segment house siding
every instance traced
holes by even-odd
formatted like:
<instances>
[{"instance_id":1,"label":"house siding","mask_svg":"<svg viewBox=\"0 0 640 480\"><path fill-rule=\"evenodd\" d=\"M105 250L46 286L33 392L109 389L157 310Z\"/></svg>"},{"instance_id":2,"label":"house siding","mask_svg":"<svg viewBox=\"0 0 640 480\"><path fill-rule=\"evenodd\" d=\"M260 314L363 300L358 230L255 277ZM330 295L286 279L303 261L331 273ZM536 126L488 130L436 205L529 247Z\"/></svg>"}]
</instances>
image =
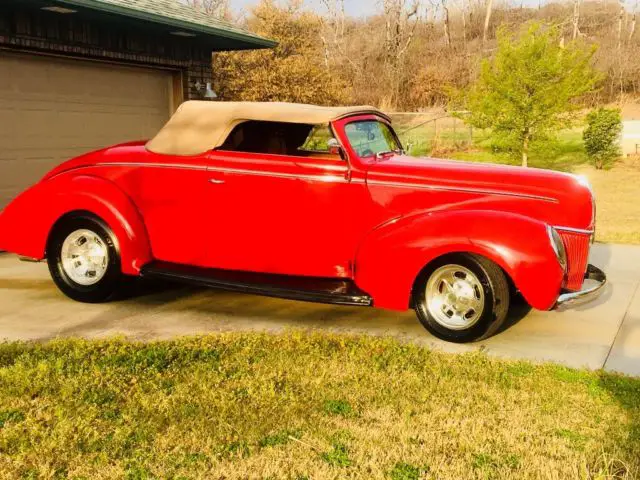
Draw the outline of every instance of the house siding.
<instances>
[{"instance_id":1,"label":"house siding","mask_svg":"<svg viewBox=\"0 0 640 480\"><path fill-rule=\"evenodd\" d=\"M212 80L211 49L194 45L190 40L178 37L172 37L165 33L142 32L131 23L124 24L94 20L84 20L76 18L72 15L61 15L20 6L9 5L0 7L0 48L18 51L66 56L175 70L182 73L183 99L202 99L201 95L196 88L196 82L205 83Z\"/></svg>"}]
</instances>

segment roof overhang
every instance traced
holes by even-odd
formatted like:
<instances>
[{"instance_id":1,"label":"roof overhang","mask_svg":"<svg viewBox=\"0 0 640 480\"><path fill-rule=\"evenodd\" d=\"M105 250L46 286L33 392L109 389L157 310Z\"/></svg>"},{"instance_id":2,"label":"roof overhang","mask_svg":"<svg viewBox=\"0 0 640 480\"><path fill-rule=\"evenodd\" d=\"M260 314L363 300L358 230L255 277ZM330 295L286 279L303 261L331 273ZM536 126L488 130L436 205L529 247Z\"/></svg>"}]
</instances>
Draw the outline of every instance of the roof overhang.
<instances>
[{"instance_id":1,"label":"roof overhang","mask_svg":"<svg viewBox=\"0 0 640 480\"><path fill-rule=\"evenodd\" d=\"M165 31L167 35L173 34L177 40L182 35L182 39L206 46L213 51L246 50L272 48L276 46L277 42L256 35L226 22L214 20L203 22L197 20L198 15L194 15L195 20L174 15L161 15L163 1L146 3L155 4L152 11L148 9L128 7L127 2L113 0L37 0L31 3L55 6L72 9L82 14L93 14L105 19L126 21L129 25L133 22L146 28L156 30L160 29Z\"/></svg>"}]
</instances>

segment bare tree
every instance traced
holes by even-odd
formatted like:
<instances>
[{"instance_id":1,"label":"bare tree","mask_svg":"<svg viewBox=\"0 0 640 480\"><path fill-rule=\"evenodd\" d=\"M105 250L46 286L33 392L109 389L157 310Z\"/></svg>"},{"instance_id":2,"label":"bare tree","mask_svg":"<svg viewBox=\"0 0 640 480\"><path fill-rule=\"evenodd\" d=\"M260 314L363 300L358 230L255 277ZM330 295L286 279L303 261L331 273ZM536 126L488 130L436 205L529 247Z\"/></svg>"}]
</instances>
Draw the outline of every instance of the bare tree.
<instances>
[{"instance_id":1,"label":"bare tree","mask_svg":"<svg viewBox=\"0 0 640 480\"><path fill-rule=\"evenodd\" d=\"M404 54L412 41L418 21L418 13L420 5L419 0L413 0L411 4L408 4L407 0L383 0L386 30L386 46L387 58L390 59L392 54L395 58L399 54Z\"/></svg>"},{"instance_id":2,"label":"bare tree","mask_svg":"<svg viewBox=\"0 0 640 480\"><path fill-rule=\"evenodd\" d=\"M321 0L321 3L324 7L326 11L326 16L322 17L323 31L321 38L324 47L325 57L325 65L328 67L331 61L337 57L345 55L344 48L345 22L346 18L344 0Z\"/></svg>"},{"instance_id":3,"label":"bare tree","mask_svg":"<svg viewBox=\"0 0 640 480\"><path fill-rule=\"evenodd\" d=\"M617 43L618 52L619 51L620 51L622 44L622 40L623 22L625 14L625 6L623 1L620 1L620 9L618 19Z\"/></svg>"},{"instance_id":4,"label":"bare tree","mask_svg":"<svg viewBox=\"0 0 640 480\"><path fill-rule=\"evenodd\" d=\"M407 0L383 0L386 34L385 49L387 56L387 60L390 61L405 53L412 41L418 21L418 15L420 4L420 0L412 0L410 5Z\"/></svg>"},{"instance_id":5,"label":"bare tree","mask_svg":"<svg viewBox=\"0 0 640 480\"><path fill-rule=\"evenodd\" d=\"M466 18L467 14L467 4L466 0L462 0L461 17L462 21L463 39L463 43L466 50L467 40L467 22Z\"/></svg>"},{"instance_id":6,"label":"bare tree","mask_svg":"<svg viewBox=\"0 0 640 480\"><path fill-rule=\"evenodd\" d=\"M637 0L634 7L630 26L629 31L627 42L630 43L635 32L636 22L637 13L638 7L638 0Z\"/></svg>"},{"instance_id":7,"label":"bare tree","mask_svg":"<svg viewBox=\"0 0 640 480\"><path fill-rule=\"evenodd\" d=\"M443 9L443 25L445 38L445 42L447 46L451 46L450 22L449 17L449 10L447 5L446 0L441 0L441 4Z\"/></svg>"},{"instance_id":8,"label":"bare tree","mask_svg":"<svg viewBox=\"0 0 640 480\"><path fill-rule=\"evenodd\" d=\"M383 0L383 10L385 25L384 58L386 72L390 82L391 92L388 100L389 106L395 106L398 99L403 72L401 67L404 61L405 56L413 40L419 19L420 0Z\"/></svg>"},{"instance_id":9,"label":"bare tree","mask_svg":"<svg viewBox=\"0 0 640 480\"><path fill-rule=\"evenodd\" d=\"M186 0L186 4L209 15L211 15L219 18L223 18L227 16L228 8L228 0Z\"/></svg>"},{"instance_id":10,"label":"bare tree","mask_svg":"<svg viewBox=\"0 0 640 480\"><path fill-rule=\"evenodd\" d=\"M493 4L493 0L487 0L486 3L486 10L484 26L483 33L483 46L487 41L488 33L492 11Z\"/></svg>"},{"instance_id":11,"label":"bare tree","mask_svg":"<svg viewBox=\"0 0 640 480\"><path fill-rule=\"evenodd\" d=\"M575 40L577 39L579 32L580 10L580 0L574 0L573 5L573 16L572 20L573 24L573 30L572 39Z\"/></svg>"}]
</instances>

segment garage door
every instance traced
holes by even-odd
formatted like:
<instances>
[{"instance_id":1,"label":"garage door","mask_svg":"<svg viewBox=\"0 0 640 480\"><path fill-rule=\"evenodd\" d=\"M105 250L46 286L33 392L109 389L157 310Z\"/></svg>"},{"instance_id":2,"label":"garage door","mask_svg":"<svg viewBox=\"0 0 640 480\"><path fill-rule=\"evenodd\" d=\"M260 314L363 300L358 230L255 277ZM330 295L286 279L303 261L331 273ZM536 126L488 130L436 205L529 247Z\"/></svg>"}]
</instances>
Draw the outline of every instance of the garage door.
<instances>
[{"instance_id":1,"label":"garage door","mask_svg":"<svg viewBox=\"0 0 640 480\"><path fill-rule=\"evenodd\" d=\"M0 52L0 209L21 191L41 178L51 167L79 154L117 143L148 138L156 133L168 118L170 110L171 75L167 72L40 56L16 56Z\"/></svg>"}]
</instances>

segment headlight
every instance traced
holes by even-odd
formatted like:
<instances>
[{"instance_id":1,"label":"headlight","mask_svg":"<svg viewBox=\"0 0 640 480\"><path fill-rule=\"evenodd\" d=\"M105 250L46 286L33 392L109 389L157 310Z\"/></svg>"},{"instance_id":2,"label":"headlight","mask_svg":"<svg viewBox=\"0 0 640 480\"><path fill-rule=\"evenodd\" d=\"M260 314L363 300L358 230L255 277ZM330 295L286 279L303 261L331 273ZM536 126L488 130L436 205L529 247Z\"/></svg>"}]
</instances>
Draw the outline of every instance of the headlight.
<instances>
[{"instance_id":1,"label":"headlight","mask_svg":"<svg viewBox=\"0 0 640 480\"><path fill-rule=\"evenodd\" d=\"M547 230L550 242L553 249L560 264L564 271L568 270L567 269L567 257L565 248L564 243L560 235L556 230L556 229L550 226L547 226Z\"/></svg>"}]
</instances>

